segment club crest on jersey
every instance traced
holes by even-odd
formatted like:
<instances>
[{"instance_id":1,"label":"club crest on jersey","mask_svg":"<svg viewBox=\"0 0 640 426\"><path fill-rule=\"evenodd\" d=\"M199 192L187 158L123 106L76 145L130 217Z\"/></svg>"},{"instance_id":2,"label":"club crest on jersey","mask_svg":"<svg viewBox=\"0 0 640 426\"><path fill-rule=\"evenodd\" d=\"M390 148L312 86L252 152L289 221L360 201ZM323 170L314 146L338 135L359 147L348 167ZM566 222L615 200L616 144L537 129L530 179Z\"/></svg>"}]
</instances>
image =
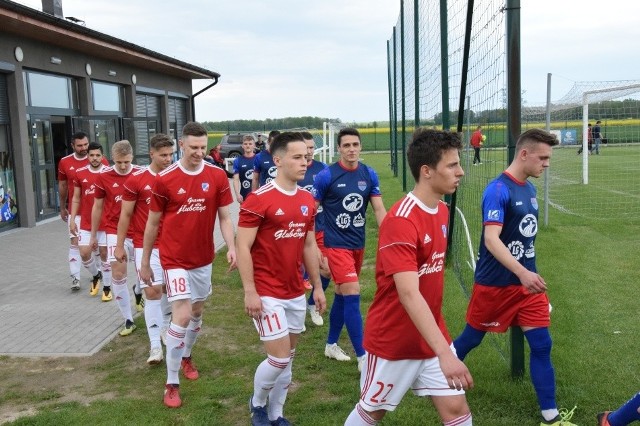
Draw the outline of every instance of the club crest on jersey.
<instances>
[{"instance_id":1,"label":"club crest on jersey","mask_svg":"<svg viewBox=\"0 0 640 426\"><path fill-rule=\"evenodd\" d=\"M204 192L208 192L209 188L209 183L205 182L204 181L201 185L202 189Z\"/></svg>"},{"instance_id":2,"label":"club crest on jersey","mask_svg":"<svg viewBox=\"0 0 640 426\"><path fill-rule=\"evenodd\" d=\"M367 185L366 181L360 180L362 181L358 181L357 185L360 190L363 191L366 189Z\"/></svg>"},{"instance_id":3,"label":"club crest on jersey","mask_svg":"<svg viewBox=\"0 0 640 426\"><path fill-rule=\"evenodd\" d=\"M301 206L301 212L303 216L308 216L308 206Z\"/></svg>"},{"instance_id":4,"label":"club crest on jersey","mask_svg":"<svg viewBox=\"0 0 640 426\"><path fill-rule=\"evenodd\" d=\"M531 200L531 204L534 209L538 210L538 206L537 199L534 197L532 197Z\"/></svg>"},{"instance_id":5,"label":"club crest on jersey","mask_svg":"<svg viewBox=\"0 0 640 426\"><path fill-rule=\"evenodd\" d=\"M364 206L364 201L363 197L359 194L355 193L351 193L345 196L342 203L343 207L346 211L353 212L360 210Z\"/></svg>"},{"instance_id":6,"label":"club crest on jersey","mask_svg":"<svg viewBox=\"0 0 640 426\"><path fill-rule=\"evenodd\" d=\"M447 238L447 226L443 224L442 227L443 236L446 238Z\"/></svg>"}]
</instances>

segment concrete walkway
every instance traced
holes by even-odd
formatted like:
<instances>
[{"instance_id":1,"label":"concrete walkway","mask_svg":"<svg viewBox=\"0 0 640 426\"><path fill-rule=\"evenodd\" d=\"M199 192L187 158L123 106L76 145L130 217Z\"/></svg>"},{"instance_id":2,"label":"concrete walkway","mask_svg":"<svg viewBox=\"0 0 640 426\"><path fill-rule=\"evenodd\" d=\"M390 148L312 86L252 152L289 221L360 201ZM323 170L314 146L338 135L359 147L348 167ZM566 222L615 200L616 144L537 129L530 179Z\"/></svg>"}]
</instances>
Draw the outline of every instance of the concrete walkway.
<instances>
[{"instance_id":1,"label":"concrete walkway","mask_svg":"<svg viewBox=\"0 0 640 426\"><path fill-rule=\"evenodd\" d=\"M123 325L123 320L115 301L102 302L99 295L92 298L89 294L89 275L84 268L81 272L81 291L71 292L67 258L68 250L67 224L57 218L40 223L36 227L28 229L23 228L0 233L0 245L2 252L0 259L0 355L19 356L88 356L97 352L118 333ZM216 223L215 235L216 251L225 245ZM128 275L130 288L136 278L135 269L130 262ZM238 204L234 202L230 207L235 225L238 217ZM147 332L143 328L137 332Z\"/></svg>"}]
</instances>

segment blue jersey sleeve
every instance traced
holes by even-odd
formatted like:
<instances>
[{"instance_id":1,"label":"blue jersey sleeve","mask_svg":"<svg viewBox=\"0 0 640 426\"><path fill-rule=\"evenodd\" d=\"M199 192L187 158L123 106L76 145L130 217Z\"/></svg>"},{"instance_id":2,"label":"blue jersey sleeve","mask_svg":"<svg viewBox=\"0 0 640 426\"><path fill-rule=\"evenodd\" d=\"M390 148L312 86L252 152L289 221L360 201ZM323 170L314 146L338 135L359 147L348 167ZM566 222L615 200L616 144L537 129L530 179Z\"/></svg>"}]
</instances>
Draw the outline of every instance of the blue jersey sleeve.
<instances>
[{"instance_id":1,"label":"blue jersey sleeve","mask_svg":"<svg viewBox=\"0 0 640 426\"><path fill-rule=\"evenodd\" d=\"M233 162L233 174L239 174L240 172L240 157L236 157Z\"/></svg>"},{"instance_id":2,"label":"blue jersey sleeve","mask_svg":"<svg viewBox=\"0 0 640 426\"><path fill-rule=\"evenodd\" d=\"M382 195L380 189L379 179L374 169L368 166L367 167L368 171L371 179L372 187L371 191L369 195L372 196L380 196Z\"/></svg>"},{"instance_id":3,"label":"blue jersey sleeve","mask_svg":"<svg viewBox=\"0 0 640 426\"><path fill-rule=\"evenodd\" d=\"M331 180L331 176L330 169L327 167L322 170L316 177L314 181L313 186L312 195L316 201L320 201L323 199L328 188Z\"/></svg>"},{"instance_id":4,"label":"blue jersey sleeve","mask_svg":"<svg viewBox=\"0 0 640 426\"><path fill-rule=\"evenodd\" d=\"M486 188L483 194L482 204L483 224L487 224L491 223L498 224L504 224L505 217L505 213L510 201L509 188L502 182L498 180L493 180Z\"/></svg>"},{"instance_id":5,"label":"blue jersey sleeve","mask_svg":"<svg viewBox=\"0 0 640 426\"><path fill-rule=\"evenodd\" d=\"M261 160L262 158L261 153L259 153L255 156L254 161L254 171L260 174L261 170Z\"/></svg>"}]
</instances>

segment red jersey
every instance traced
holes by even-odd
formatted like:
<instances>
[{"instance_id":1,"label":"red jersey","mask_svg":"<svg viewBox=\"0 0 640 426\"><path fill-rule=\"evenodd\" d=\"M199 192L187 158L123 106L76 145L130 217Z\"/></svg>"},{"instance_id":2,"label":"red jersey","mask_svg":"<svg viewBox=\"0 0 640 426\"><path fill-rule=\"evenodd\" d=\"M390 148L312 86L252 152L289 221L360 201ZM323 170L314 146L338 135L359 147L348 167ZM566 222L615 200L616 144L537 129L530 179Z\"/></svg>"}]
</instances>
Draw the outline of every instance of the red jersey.
<instances>
[{"instance_id":1,"label":"red jersey","mask_svg":"<svg viewBox=\"0 0 640 426\"><path fill-rule=\"evenodd\" d=\"M77 170L74 177L72 191L76 187L80 188L81 194L80 201L80 205L78 213L81 219L80 229L87 231L91 231L91 216L95 191L96 189L95 184L101 171L106 167L102 164L99 170L95 171L88 165L87 165ZM102 219L98 230L104 230L105 223ZM103 220L105 218L104 214L102 218Z\"/></svg>"},{"instance_id":2,"label":"red jersey","mask_svg":"<svg viewBox=\"0 0 640 426\"><path fill-rule=\"evenodd\" d=\"M163 269L195 269L209 264L213 261L215 254L213 234L218 209L231 204L233 200L228 180L223 170L204 161L201 169L194 172L184 169L179 162L173 164L158 174L153 184L150 211L163 212L163 226L165 230L159 243L160 259Z\"/></svg>"},{"instance_id":3,"label":"red jersey","mask_svg":"<svg viewBox=\"0 0 640 426\"><path fill-rule=\"evenodd\" d=\"M59 161L57 179L59 181L66 181L68 192L67 208L70 212L72 202L74 185L73 180L77 170L89 164L89 159L87 155L82 159L78 158L74 152L64 157ZM108 161L103 156L102 162L105 166L109 165Z\"/></svg>"},{"instance_id":4,"label":"red jersey","mask_svg":"<svg viewBox=\"0 0 640 426\"><path fill-rule=\"evenodd\" d=\"M152 196L152 189L156 174L148 167L131 174L124 183L123 201L134 201L135 204L129 228L133 234L133 244L135 248L143 248L143 238ZM161 224L158 233L158 237L154 243L154 247L158 246Z\"/></svg>"},{"instance_id":5,"label":"red jersey","mask_svg":"<svg viewBox=\"0 0 640 426\"><path fill-rule=\"evenodd\" d=\"M103 209L103 217L100 222L105 224L104 229L107 234L117 234L117 229L121 208L121 203L124 191L124 183L131 174L141 169L138 165L133 165L128 174L120 174L112 167L105 167L98 176L94 198L104 198ZM132 237L130 229L126 237Z\"/></svg>"},{"instance_id":6,"label":"red jersey","mask_svg":"<svg viewBox=\"0 0 640 426\"><path fill-rule=\"evenodd\" d=\"M410 192L391 208L380 226L376 270L377 290L367 315L364 337L364 347L368 352L388 360L432 358L436 356L413 323L400 301L393 274L401 272L417 272L419 279L419 291L429 306L438 326L448 343L452 343L441 311L444 285L444 268L447 239L448 207L441 201L436 209L429 209Z\"/></svg>"},{"instance_id":7,"label":"red jersey","mask_svg":"<svg viewBox=\"0 0 640 426\"><path fill-rule=\"evenodd\" d=\"M238 227L252 228L259 227L251 250L256 288L258 295L284 299L291 299L301 296L305 292L302 279L303 250L307 233L314 230L315 210L315 201L310 193L298 187L293 191L284 191L272 181L254 192L250 193L242 204L239 217Z\"/></svg>"}]
</instances>

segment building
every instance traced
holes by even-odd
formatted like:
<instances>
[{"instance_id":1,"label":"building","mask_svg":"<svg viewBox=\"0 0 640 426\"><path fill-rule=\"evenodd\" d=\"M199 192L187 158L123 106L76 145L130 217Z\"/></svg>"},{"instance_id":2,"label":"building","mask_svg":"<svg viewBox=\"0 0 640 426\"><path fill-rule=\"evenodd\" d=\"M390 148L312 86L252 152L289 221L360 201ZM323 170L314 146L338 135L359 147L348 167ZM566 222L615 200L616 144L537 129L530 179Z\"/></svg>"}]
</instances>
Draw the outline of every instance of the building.
<instances>
[{"instance_id":1,"label":"building","mask_svg":"<svg viewBox=\"0 0 640 426\"><path fill-rule=\"evenodd\" d=\"M184 124L194 118L194 97L216 84L220 74L198 67L88 28L74 18L64 19L60 0L42 0L44 12L5 0L0 0L0 131L0 232L16 226L31 227L41 220L56 216L59 212L56 177L58 160L71 152L70 141L72 133L82 130L88 134L90 142L101 142L107 156L113 143L127 138L134 147L134 163L148 164L148 141L157 131L169 134L175 139ZM195 79L209 79L213 82L202 91L193 94L191 81Z\"/></svg>"}]
</instances>

